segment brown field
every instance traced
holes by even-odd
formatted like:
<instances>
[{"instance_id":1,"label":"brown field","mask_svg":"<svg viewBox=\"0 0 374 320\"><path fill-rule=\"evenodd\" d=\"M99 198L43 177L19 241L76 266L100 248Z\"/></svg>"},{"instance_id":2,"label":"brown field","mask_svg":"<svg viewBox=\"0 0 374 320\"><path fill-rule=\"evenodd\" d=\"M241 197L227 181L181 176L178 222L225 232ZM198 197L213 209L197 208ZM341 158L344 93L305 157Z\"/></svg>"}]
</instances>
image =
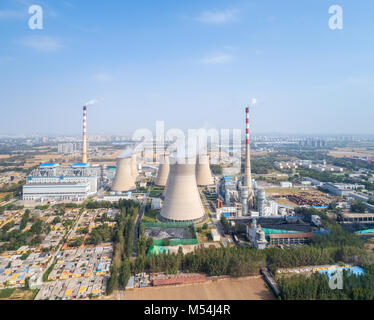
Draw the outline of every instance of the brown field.
<instances>
[{"instance_id":1,"label":"brown field","mask_svg":"<svg viewBox=\"0 0 374 320\"><path fill-rule=\"evenodd\" d=\"M257 277L249 277L234 279L224 279L202 283L188 284L175 286L155 287L128 290L122 293L122 299L127 300L273 300L274 298L272 294L267 288L263 279L259 276Z\"/></svg>"},{"instance_id":2,"label":"brown field","mask_svg":"<svg viewBox=\"0 0 374 320\"><path fill-rule=\"evenodd\" d=\"M330 156L337 158L351 157L356 156L360 157L369 156L374 156L374 152L372 151L370 151L364 148L339 148L336 150L331 151L327 154Z\"/></svg>"}]
</instances>

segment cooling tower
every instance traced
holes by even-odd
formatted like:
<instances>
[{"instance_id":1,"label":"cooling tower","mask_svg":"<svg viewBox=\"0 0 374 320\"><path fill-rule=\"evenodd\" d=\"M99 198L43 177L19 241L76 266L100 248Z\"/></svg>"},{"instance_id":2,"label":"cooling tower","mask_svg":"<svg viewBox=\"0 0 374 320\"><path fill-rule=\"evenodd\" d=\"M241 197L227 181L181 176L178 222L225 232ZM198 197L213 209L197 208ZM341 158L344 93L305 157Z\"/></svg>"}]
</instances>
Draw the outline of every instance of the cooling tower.
<instances>
[{"instance_id":1,"label":"cooling tower","mask_svg":"<svg viewBox=\"0 0 374 320\"><path fill-rule=\"evenodd\" d=\"M128 191L136 188L135 185L134 179L132 175L131 168L132 168L131 163L132 162L131 158L118 158L117 161L117 168L116 173L112 187L112 191L123 192Z\"/></svg>"},{"instance_id":2,"label":"cooling tower","mask_svg":"<svg viewBox=\"0 0 374 320\"><path fill-rule=\"evenodd\" d=\"M166 185L169 174L170 169L169 158L167 155L160 157L160 161L157 178L156 177L155 184L155 185L165 187Z\"/></svg>"},{"instance_id":3,"label":"cooling tower","mask_svg":"<svg viewBox=\"0 0 374 320\"><path fill-rule=\"evenodd\" d=\"M133 154L131 158L131 173L134 180L134 182L135 182L138 175L137 159L137 155L135 154Z\"/></svg>"},{"instance_id":4,"label":"cooling tower","mask_svg":"<svg viewBox=\"0 0 374 320\"><path fill-rule=\"evenodd\" d=\"M196 166L196 175L197 185L200 186L206 186L214 184L214 181L211 172L209 164L209 157L206 155L200 155L199 157L198 155L198 160Z\"/></svg>"},{"instance_id":5,"label":"cooling tower","mask_svg":"<svg viewBox=\"0 0 374 320\"><path fill-rule=\"evenodd\" d=\"M195 172L196 168L196 164L192 164L186 159L185 163L180 163L180 161L176 161L175 164L171 165L169 174L165 190L165 197L160 214L161 218L171 221L191 221L200 219L204 217L204 208L202 204L196 181L196 177Z\"/></svg>"}]
</instances>

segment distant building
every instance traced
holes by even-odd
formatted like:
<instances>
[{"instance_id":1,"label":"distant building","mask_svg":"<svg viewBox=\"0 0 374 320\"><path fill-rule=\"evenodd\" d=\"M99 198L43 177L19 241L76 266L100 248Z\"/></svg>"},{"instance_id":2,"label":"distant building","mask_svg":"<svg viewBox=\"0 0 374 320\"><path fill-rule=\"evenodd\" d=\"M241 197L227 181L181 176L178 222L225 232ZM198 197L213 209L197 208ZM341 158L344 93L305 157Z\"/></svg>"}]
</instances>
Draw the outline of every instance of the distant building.
<instances>
[{"instance_id":1,"label":"distant building","mask_svg":"<svg viewBox=\"0 0 374 320\"><path fill-rule=\"evenodd\" d=\"M287 181L281 181L280 183L280 187L283 188L292 188L292 183Z\"/></svg>"},{"instance_id":2,"label":"distant building","mask_svg":"<svg viewBox=\"0 0 374 320\"><path fill-rule=\"evenodd\" d=\"M269 245L294 245L305 244L309 243L313 235L313 233L272 233L274 234L269 234Z\"/></svg>"},{"instance_id":3,"label":"distant building","mask_svg":"<svg viewBox=\"0 0 374 320\"><path fill-rule=\"evenodd\" d=\"M73 153L77 151L78 151L78 149L77 144L73 143L61 143L63 144L58 144L58 152L59 154L63 154L68 155Z\"/></svg>"},{"instance_id":4,"label":"distant building","mask_svg":"<svg viewBox=\"0 0 374 320\"><path fill-rule=\"evenodd\" d=\"M307 181L311 183L314 186L319 187L323 185L324 184L320 181L309 177L303 177L303 181Z\"/></svg>"},{"instance_id":5,"label":"distant building","mask_svg":"<svg viewBox=\"0 0 374 320\"><path fill-rule=\"evenodd\" d=\"M374 213L344 213L340 215L339 214L340 221L345 224L350 223L374 223Z\"/></svg>"},{"instance_id":6,"label":"distant building","mask_svg":"<svg viewBox=\"0 0 374 320\"><path fill-rule=\"evenodd\" d=\"M326 183L321 187L325 190L335 195L340 196L349 196L350 193L354 190L360 189L361 188L365 188L365 186L363 185L354 184L336 183L334 184L330 183Z\"/></svg>"},{"instance_id":7,"label":"distant building","mask_svg":"<svg viewBox=\"0 0 374 320\"><path fill-rule=\"evenodd\" d=\"M222 239L221 238L217 230L218 229L212 229L211 232L212 239L214 242L218 242Z\"/></svg>"}]
</instances>

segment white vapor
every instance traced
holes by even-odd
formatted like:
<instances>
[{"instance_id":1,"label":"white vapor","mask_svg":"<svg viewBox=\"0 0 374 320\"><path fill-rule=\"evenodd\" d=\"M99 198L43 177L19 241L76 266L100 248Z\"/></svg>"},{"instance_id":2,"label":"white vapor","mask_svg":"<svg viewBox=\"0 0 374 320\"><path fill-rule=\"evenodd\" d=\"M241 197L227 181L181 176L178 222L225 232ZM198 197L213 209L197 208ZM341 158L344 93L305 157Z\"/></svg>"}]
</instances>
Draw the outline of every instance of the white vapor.
<instances>
[{"instance_id":1,"label":"white vapor","mask_svg":"<svg viewBox=\"0 0 374 320\"><path fill-rule=\"evenodd\" d=\"M97 99L93 99L89 101L85 104L87 106L96 104L98 101Z\"/></svg>"}]
</instances>

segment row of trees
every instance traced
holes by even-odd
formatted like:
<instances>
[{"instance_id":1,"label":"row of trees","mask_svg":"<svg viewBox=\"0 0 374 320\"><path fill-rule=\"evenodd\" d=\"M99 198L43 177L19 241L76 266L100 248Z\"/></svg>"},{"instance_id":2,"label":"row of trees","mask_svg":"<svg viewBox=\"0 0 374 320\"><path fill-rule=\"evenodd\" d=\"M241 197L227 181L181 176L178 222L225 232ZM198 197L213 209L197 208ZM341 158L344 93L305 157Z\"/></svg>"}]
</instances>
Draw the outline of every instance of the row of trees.
<instances>
[{"instance_id":1,"label":"row of trees","mask_svg":"<svg viewBox=\"0 0 374 320\"><path fill-rule=\"evenodd\" d=\"M283 277L279 279L278 283L281 293L281 299L288 300L374 300L374 264L364 264L365 274L358 276L343 270L343 277L342 282L343 286L343 290L333 290L330 288L328 278L324 275L318 273L314 273L309 277L302 275L297 275L286 278Z\"/></svg>"},{"instance_id":2,"label":"row of trees","mask_svg":"<svg viewBox=\"0 0 374 320\"><path fill-rule=\"evenodd\" d=\"M168 274L174 274L180 271L191 273L204 273L210 276L228 275L236 277L258 274L261 268L266 265L266 256L263 251L246 248L207 248L197 249L195 252L184 255L181 246L177 254L164 252L163 254L155 255L151 255L148 257L142 256L138 256L133 266L132 271L138 273L146 271L153 272L164 272Z\"/></svg>"},{"instance_id":3,"label":"row of trees","mask_svg":"<svg viewBox=\"0 0 374 320\"><path fill-rule=\"evenodd\" d=\"M131 200L121 200L115 205L121 210L115 219L117 224L115 230L113 239L114 245L114 252L111 269L111 275L108 282L107 289L107 294L111 294L115 290L119 288L124 289L127 284L131 274L131 270L130 257L132 256L135 220L139 209L139 203Z\"/></svg>"}]
</instances>

